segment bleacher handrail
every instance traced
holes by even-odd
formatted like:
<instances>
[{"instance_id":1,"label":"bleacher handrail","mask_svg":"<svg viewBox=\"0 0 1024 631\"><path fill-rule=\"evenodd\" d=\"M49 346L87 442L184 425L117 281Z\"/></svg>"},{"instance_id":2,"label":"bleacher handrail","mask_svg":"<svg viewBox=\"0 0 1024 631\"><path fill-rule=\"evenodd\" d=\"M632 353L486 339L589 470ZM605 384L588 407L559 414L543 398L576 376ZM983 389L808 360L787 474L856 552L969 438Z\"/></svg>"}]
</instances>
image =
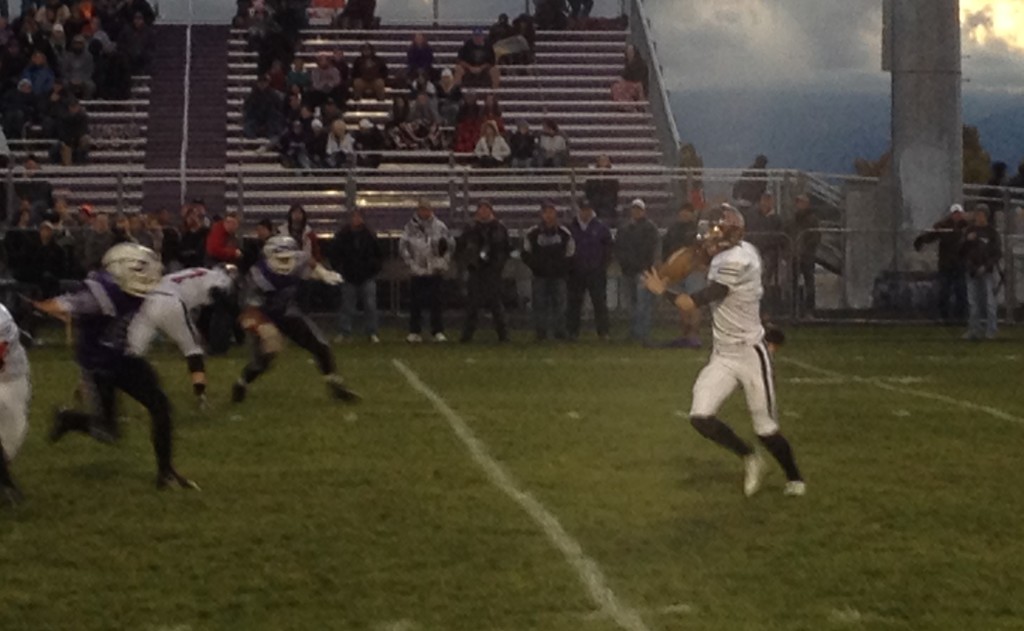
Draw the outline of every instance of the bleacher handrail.
<instances>
[{"instance_id":1,"label":"bleacher handrail","mask_svg":"<svg viewBox=\"0 0 1024 631\"><path fill-rule=\"evenodd\" d=\"M628 0L629 10L630 40L646 59L649 68L648 79L648 92L657 92L657 98L651 98L651 94L646 95L651 106L650 108L660 132L665 163L669 165L679 165L680 136L676 120L672 110L667 87L658 57L656 44L642 0Z\"/></svg>"}]
</instances>

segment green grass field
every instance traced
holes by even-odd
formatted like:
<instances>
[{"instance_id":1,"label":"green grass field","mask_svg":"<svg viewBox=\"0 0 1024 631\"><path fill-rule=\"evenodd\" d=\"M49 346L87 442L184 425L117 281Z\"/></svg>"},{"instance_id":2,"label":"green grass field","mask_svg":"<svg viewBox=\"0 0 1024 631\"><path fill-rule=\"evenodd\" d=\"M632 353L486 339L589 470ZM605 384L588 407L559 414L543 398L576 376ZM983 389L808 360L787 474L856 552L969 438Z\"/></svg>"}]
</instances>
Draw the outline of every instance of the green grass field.
<instances>
[{"instance_id":1,"label":"green grass field","mask_svg":"<svg viewBox=\"0 0 1024 631\"><path fill-rule=\"evenodd\" d=\"M366 400L355 408L330 401L308 357L291 349L239 407L227 402L229 385L245 362L242 352L210 361L212 410L194 412L184 363L167 350L154 358L177 405L177 467L202 485L203 492L156 492L146 419L135 404L124 404L126 440L112 448L72 435L53 447L45 442L51 409L69 400L76 373L63 347L33 350L33 430L13 469L29 500L15 511L0 508L0 630L131 630L604 631L860 629L1024 630L1024 465L1024 398L1021 394L1024 336L1011 330L1001 342L971 346L947 328L825 328L794 330L777 366L782 421L809 483L806 498L782 497L782 474L774 465L762 493L749 500L741 496L741 463L698 436L686 422L692 382L707 352L645 349L615 344L410 347L400 343L335 346L343 371ZM392 363L401 360L463 420L520 491L530 494L597 566L617 604L601 607L546 530L482 470L444 415ZM721 414L746 437L753 434L738 394ZM608 614L613 610L637 617L626 623Z\"/></svg>"}]
</instances>

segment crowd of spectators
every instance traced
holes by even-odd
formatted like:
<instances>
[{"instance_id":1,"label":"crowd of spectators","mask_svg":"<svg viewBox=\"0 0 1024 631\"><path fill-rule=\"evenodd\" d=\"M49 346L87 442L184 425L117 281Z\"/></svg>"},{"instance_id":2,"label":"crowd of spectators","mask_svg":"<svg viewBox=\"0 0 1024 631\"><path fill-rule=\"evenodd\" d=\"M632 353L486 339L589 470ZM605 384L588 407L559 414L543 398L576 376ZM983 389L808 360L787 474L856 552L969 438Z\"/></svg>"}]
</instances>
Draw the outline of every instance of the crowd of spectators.
<instances>
[{"instance_id":1,"label":"crowd of spectators","mask_svg":"<svg viewBox=\"0 0 1024 631\"><path fill-rule=\"evenodd\" d=\"M12 21L0 16L0 99L3 131L8 139L44 139L53 141L50 157L54 162L66 165L86 161L91 143L88 116L80 100L94 99L119 100L131 97L131 76L148 73L154 46L151 26L156 15L147 0L46 0L23 3L23 13Z\"/></svg>"}]
</instances>

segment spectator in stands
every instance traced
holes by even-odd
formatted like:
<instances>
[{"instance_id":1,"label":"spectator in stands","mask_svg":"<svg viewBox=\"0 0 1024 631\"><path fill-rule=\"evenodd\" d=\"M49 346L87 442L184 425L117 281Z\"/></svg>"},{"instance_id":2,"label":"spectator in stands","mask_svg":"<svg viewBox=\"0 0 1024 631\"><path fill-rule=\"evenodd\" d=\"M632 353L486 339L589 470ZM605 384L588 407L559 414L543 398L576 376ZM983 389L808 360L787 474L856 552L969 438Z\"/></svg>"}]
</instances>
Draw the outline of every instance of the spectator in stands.
<instances>
[{"instance_id":1,"label":"spectator in stands","mask_svg":"<svg viewBox=\"0 0 1024 631\"><path fill-rule=\"evenodd\" d=\"M617 236L616 251L622 273L622 281L625 292L624 299L632 310L630 336L632 340L644 343L649 341L653 308L653 295L646 289L642 275L652 267L657 258L660 236L657 226L648 218L645 201L639 198L632 201L630 208L630 221L620 229Z\"/></svg>"},{"instance_id":2,"label":"spectator in stands","mask_svg":"<svg viewBox=\"0 0 1024 631\"><path fill-rule=\"evenodd\" d=\"M179 270L181 266L179 259L181 235L178 227L174 225L174 218L170 210L166 208L162 208L156 212L156 224L159 231L161 247L159 251L161 255L162 262L167 273Z\"/></svg>"},{"instance_id":3,"label":"spectator in stands","mask_svg":"<svg viewBox=\"0 0 1024 631\"><path fill-rule=\"evenodd\" d=\"M131 231L131 225L128 216L123 212L115 212L112 222L112 226L111 230L114 236L114 244L129 242L136 243L137 241Z\"/></svg>"},{"instance_id":4,"label":"spectator in stands","mask_svg":"<svg viewBox=\"0 0 1024 631\"><path fill-rule=\"evenodd\" d=\"M292 93L288 95L287 99L284 106L283 122L285 126L290 126L293 122L302 120L302 111L304 107L301 94Z\"/></svg>"},{"instance_id":5,"label":"spectator in stands","mask_svg":"<svg viewBox=\"0 0 1024 631\"><path fill-rule=\"evenodd\" d=\"M693 204L685 201L680 207L676 221L667 229L662 245L662 258L665 262L678 251L696 243L698 226L697 219L697 214Z\"/></svg>"},{"instance_id":6,"label":"spectator in stands","mask_svg":"<svg viewBox=\"0 0 1024 631\"><path fill-rule=\"evenodd\" d=\"M493 88L498 88L500 84L500 72L496 64L493 48L487 44L483 29L477 28L473 30L472 37L466 41L458 53L454 75L455 81L464 86L477 86L484 85Z\"/></svg>"},{"instance_id":7,"label":"spectator in stands","mask_svg":"<svg viewBox=\"0 0 1024 631\"><path fill-rule=\"evenodd\" d=\"M607 269L613 256L613 238L610 230L596 215L592 204L584 198L580 203L578 213L568 227L575 244L575 251L571 261L571 269L568 279L567 333L570 340L576 340L580 335L582 306L585 294L589 295L594 314L595 326L599 339L608 340L610 328L607 301Z\"/></svg>"},{"instance_id":8,"label":"spectator in stands","mask_svg":"<svg viewBox=\"0 0 1024 631\"><path fill-rule=\"evenodd\" d=\"M348 92L351 85L351 68L347 62L344 50L340 47L335 49L332 56L332 62L338 70L341 78L341 85L343 92L343 98L338 101L341 105L348 99Z\"/></svg>"},{"instance_id":9,"label":"spectator in stands","mask_svg":"<svg viewBox=\"0 0 1024 631\"><path fill-rule=\"evenodd\" d=\"M376 25L375 11L376 9L376 0L348 0L343 10L337 19L337 26L342 29L351 30L366 30L373 29Z\"/></svg>"},{"instance_id":10,"label":"spectator in stands","mask_svg":"<svg viewBox=\"0 0 1024 631\"><path fill-rule=\"evenodd\" d=\"M81 241L76 250L79 254L81 269L86 272L92 271L99 268L103 256L109 248L115 244L115 236L111 230L109 214L100 211L90 218L88 228L80 234Z\"/></svg>"},{"instance_id":11,"label":"spectator in stands","mask_svg":"<svg viewBox=\"0 0 1024 631\"><path fill-rule=\"evenodd\" d=\"M316 66L311 73L311 81L312 87L307 96L307 103L314 108L322 106L329 98L337 100L344 95L340 93L341 83L341 76L339 70L332 62L331 55L322 52L317 58Z\"/></svg>"},{"instance_id":12,"label":"spectator in stands","mask_svg":"<svg viewBox=\"0 0 1024 631\"><path fill-rule=\"evenodd\" d=\"M132 20L131 26L122 30L117 43L118 50L126 54L132 74L148 74L154 49L154 41L151 29L147 24L144 14L137 11Z\"/></svg>"},{"instance_id":13,"label":"spectator in stands","mask_svg":"<svg viewBox=\"0 0 1024 631\"><path fill-rule=\"evenodd\" d=\"M284 94L288 91L287 79L287 75L285 71L283 63L278 59L271 61L271 65L266 74L270 87L280 94Z\"/></svg>"},{"instance_id":14,"label":"spectator in stands","mask_svg":"<svg viewBox=\"0 0 1024 631\"><path fill-rule=\"evenodd\" d=\"M320 118L324 124L325 128L330 129L334 122L343 118L343 113L338 106L334 99L329 99L324 104L321 110Z\"/></svg>"},{"instance_id":15,"label":"spectator in stands","mask_svg":"<svg viewBox=\"0 0 1024 631\"><path fill-rule=\"evenodd\" d=\"M457 119L454 144L453 148L456 153L468 153L474 151L479 138L484 120L482 114L481 108L474 93L468 91L463 93L463 99Z\"/></svg>"},{"instance_id":16,"label":"spectator in stands","mask_svg":"<svg viewBox=\"0 0 1024 631\"><path fill-rule=\"evenodd\" d=\"M311 130L308 142L307 150L313 167L318 168L327 168L327 149L329 132L319 118L315 118L311 123Z\"/></svg>"},{"instance_id":17,"label":"spectator in stands","mask_svg":"<svg viewBox=\"0 0 1024 631\"><path fill-rule=\"evenodd\" d=\"M276 232L273 223L268 219L262 219L256 224L254 238L245 238L242 244L242 249L243 255L239 267L240 274L244 275L261 259L262 253L262 249L266 243Z\"/></svg>"},{"instance_id":18,"label":"spectator in stands","mask_svg":"<svg viewBox=\"0 0 1024 631\"><path fill-rule=\"evenodd\" d=\"M514 24L509 24L507 14L501 14L495 24L491 27L488 38L488 42L493 49L497 65L519 65L529 63L532 58L532 45L527 37L525 28L527 24L532 25L532 19L527 22L521 15Z\"/></svg>"},{"instance_id":19,"label":"spectator in stands","mask_svg":"<svg viewBox=\"0 0 1024 631\"><path fill-rule=\"evenodd\" d=\"M59 78L54 81L53 88L47 98L40 99L39 122L41 129L41 135L46 138L57 138L59 125L62 118L67 114L72 97L64 88L64 81Z\"/></svg>"},{"instance_id":20,"label":"spectator in stands","mask_svg":"<svg viewBox=\"0 0 1024 631\"><path fill-rule=\"evenodd\" d=\"M629 102L644 101L648 92L648 68L645 61L634 46L631 44L626 46L624 66L620 77L611 87L611 95L613 100L619 102Z\"/></svg>"},{"instance_id":21,"label":"spectator in stands","mask_svg":"<svg viewBox=\"0 0 1024 631\"><path fill-rule=\"evenodd\" d=\"M918 236L913 243L914 249L919 251L927 244L938 241L938 312L941 319L947 323L963 322L967 308L967 286L965 261L961 254L961 247L964 242L964 234L969 226L967 217L961 204L953 204L946 216L933 225L932 229Z\"/></svg>"},{"instance_id":22,"label":"spectator in stands","mask_svg":"<svg viewBox=\"0 0 1024 631\"><path fill-rule=\"evenodd\" d=\"M127 215L129 227L128 229L134 240L138 243L153 250L159 254L162 244L159 237L159 227L155 225L155 216L152 223L151 216L140 212L132 212Z\"/></svg>"},{"instance_id":23,"label":"spectator in stands","mask_svg":"<svg viewBox=\"0 0 1024 631\"><path fill-rule=\"evenodd\" d=\"M538 30L553 30L558 31L567 29L568 23L565 0L536 0L535 5L534 19Z\"/></svg>"},{"instance_id":24,"label":"spectator in stands","mask_svg":"<svg viewBox=\"0 0 1024 631\"><path fill-rule=\"evenodd\" d=\"M59 118L57 132L57 142L52 151L51 156L54 161L66 166L73 164L80 164L87 161L92 139L89 134L89 122L87 114L77 99L72 99L68 104L67 112Z\"/></svg>"},{"instance_id":25,"label":"spectator in stands","mask_svg":"<svg viewBox=\"0 0 1024 631\"><path fill-rule=\"evenodd\" d=\"M415 149L428 150L437 150L441 148L441 119L436 107L436 103L431 100L427 92L421 91L416 96L416 100L411 106L404 128L407 136L412 142Z\"/></svg>"},{"instance_id":26,"label":"spectator in stands","mask_svg":"<svg viewBox=\"0 0 1024 631\"><path fill-rule=\"evenodd\" d=\"M28 79L22 79L18 82L16 90L11 91L3 98L3 122L6 135L13 139L21 139L25 137L25 128L39 119L39 99L32 93L32 82Z\"/></svg>"},{"instance_id":27,"label":"spectator in stands","mask_svg":"<svg viewBox=\"0 0 1024 631\"><path fill-rule=\"evenodd\" d=\"M769 304L773 298L769 295L779 284L778 272L780 261L786 247L786 238L782 221L776 211L774 197L769 193L763 193L759 201L755 212L749 213L746 219L745 231L748 236L747 240L758 249L762 260L762 279Z\"/></svg>"},{"instance_id":28,"label":"spectator in stands","mask_svg":"<svg viewBox=\"0 0 1024 631\"><path fill-rule=\"evenodd\" d=\"M486 121L483 126L481 136L474 151L478 166L486 168L506 167L511 151L503 136L498 133L497 127L493 121Z\"/></svg>"},{"instance_id":29,"label":"spectator in stands","mask_svg":"<svg viewBox=\"0 0 1024 631\"><path fill-rule=\"evenodd\" d=\"M501 107L498 98L495 94L486 94L481 109L481 116L484 123L489 122L495 123L499 133L504 135L505 129Z\"/></svg>"},{"instance_id":30,"label":"spectator in stands","mask_svg":"<svg viewBox=\"0 0 1024 631\"><path fill-rule=\"evenodd\" d=\"M493 46L505 39L514 35L514 30L509 21L509 16L503 12L498 17L496 22L489 29L487 37L487 44Z\"/></svg>"},{"instance_id":31,"label":"spectator in stands","mask_svg":"<svg viewBox=\"0 0 1024 631\"><path fill-rule=\"evenodd\" d=\"M311 89L312 85L312 80L310 72L306 70L305 63L303 59L296 55L291 68L286 78L286 83L287 91L290 91L293 87L297 86L302 93L305 93Z\"/></svg>"},{"instance_id":32,"label":"spectator in stands","mask_svg":"<svg viewBox=\"0 0 1024 631\"><path fill-rule=\"evenodd\" d=\"M95 94L96 86L93 77L95 66L92 54L87 50L85 36L79 35L73 39L71 48L62 58L62 75L69 91L78 98L89 99Z\"/></svg>"},{"instance_id":33,"label":"spectator in stands","mask_svg":"<svg viewBox=\"0 0 1024 631\"><path fill-rule=\"evenodd\" d=\"M463 101L463 96L461 88L455 81L453 72L446 68L441 73L441 77L436 89L436 97L438 104L438 110L446 126L455 126L459 116L459 112Z\"/></svg>"},{"instance_id":34,"label":"spectator in stands","mask_svg":"<svg viewBox=\"0 0 1024 631\"><path fill-rule=\"evenodd\" d=\"M22 168L14 182L15 197L18 202L25 201L32 212L32 223L38 223L53 204L53 187L48 181L40 176L41 170L39 165L33 156L29 154L23 162ZM4 201L6 204L6 195L2 195Z\"/></svg>"},{"instance_id":35,"label":"spectator in stands","mask_svg":"<svg viewBox=\"0 0 1024 631\"><path fill-rule=\"evenodd\" d=\"M510 156L510 167L518 169L528 169L533 166L537 149L537 138L530 129L529 123L523 119L518 120L516 131L512 133L509 140Z\"/></svg>"},{"instance_id":36,"label":"spectator in stands","mask_svg":"<svg viewBox=\"0 0 1024 631\"><path fill-rule=\"evenodd\" d=\"M278 229L278 234L291 236L307 255L313 260L318 261L322 260L320 248L317 236L308 222L307 214L302 204L293 204L289 209L286 223Z\"/></svg>"},{"instance_id":37,"label":"spectator in stands","mask_svg":"<svg viewBox=\"0 0 1024 631\"><path fill-rule=\"evenodd\" d=\"M459 238L457 244L457 257L467 272L467 289L466 313L460 342L467 343L473 340L480 309L487 309L491 312L499 342L508 342L508 334L502 292L502 273L510 254L510 243L508 231L496 217L492 205L487 201L480 201L475 212L474 221Z\"/></svg>"},{"instance_id":38,"label":"spectator in stands","mask_svg":"<svg viewBox=\"0 0 1024 631\"><path fill-rule=\"evenodd\" d=\"M349 160L354 157L355 147L355 137L347 131L347 126L343 118L338 118L332 123L330 132L327 139L326 158L326 165L330 168L344 168L349 166Z\"/></svg>"},{"instance_id":39,"label":"spectator in stands","mask_svg":"<svg viewBox=\"0 0 1024 631\"><path fill-rule=\"evenodd\" d=\"M557 207L549 200L542 205L539 224L529 229L524 238L522 250L522 259L532 272L532 307L536 341L544 341L551 335L560 340L567 338L566 323L567 280L575 250L575 244L569 229L559 224Z\"/></svg>"},{"instance_id":40,"label":"spectator in stands","mask_svg":"<svg viewBox=\"0 0 1024 631\"><path fill-rule=\"evenodd\" d=\"M121 100L130 98L132 94L132 69L128 55L115 47L109 50L101 50L96 60L97 70L96 78L98 98L112 100Z\"/></svg>"},{"instance_id":41,"label":"spectator in stands","mask_svg":"<svg viewBox=\"0 0 1024 631\"><path fill-rule=\"evenodd\" d=\"M366 42L361 47L361 55L354 61L352 70L353 82L353 99L362 99L372 97L379 101L386 99L386 81L388 77L388 70L386 64L377 54L374 48L370 43Z\"/></svg>"},{"instance_id":42,"label":"spectator in stands","mask_svg":"<svg viewBox=\"0 0 1024 631\"><path fill-rule=\"evenodd\" d=\"M50 46L54 57L52 59L48 59L51 63L55 61L54 68L59 67L59 62L67 50L67 40L64 28L62 24L55 24L52 29L49 39Z\"/></svg>"},{"instance_id":43,"label":"spectator in stands","mask_svg":"<svg viewBox=\"0 0 1024 631\"><path fill-rule=\"evenodd\" d=\"M436 103L437 87L434 82L430 79L429 73L425 70L420 69L414 74L409 84L409 90L410 98L415 99L418 92L426 92L436 107Z\"/></svg>"},{"instance_id":44,"label":"spectator in stands","mask_svg":"<svg viewBox=\"0 0 1024 631\"><path fill-rule=\"evenodd\" d=\"M407 77L417 77L421 72L425 72L427 77L431 79L436 78L434 67L434 52L425 35L421 31L414 34L411 45L407 51L406 74Z\"/></svg>"},{"instance_id":45,"label":"spectator in stands","mask_svg":"<svg viewBox=\"0 0 1024 631\"><path fill-rule=\"evenodd\" d=\"M749 169L744 171L740 179L733 186L732 196L743 213L747 214L748 210L757 204L767 189L767 182L765 170L768 163L767 157L763 155L758 155Z\"/></svg>"},{"instance_id":46,"label":"spectator in stands","mask_svg":"<svg viewBox=\"0 0 1024 631\"><path fill-rule=\"evenodd\" d=\"M52 36L54 29L59 26L63 31L63 24L70 16L70 8L58 0L48 0L37 9L35 13L35 20L43 34Z\"/></svg>"},{"instance_id":47,"label":"spectator in stands","mask_svg":"<svg viewBox=\"0 0 1024 631\"><path fill-rule=\"evenodd\" d=\"M808 195L802 194L795 197L792 231L792 238L796 248L797 270L798 278L802 278L803 284L803 299L801 304L804 314L812 314L816 307L816 283L815 272L817 261L817 251L823 235L819 231L820 223L816 212ZM960 278L961 286L963 286L963 274L961 269Z\"/></svg>"},{"instance_id":48,"label":"spectator in stands","mask_svg":"<svg viewBox=\"0 0 1024 631\"><path fill-rule=\"evenodd\" d=\"M237 214L229 211L222 220L215 222L208 232L205 245L207 263L211 265L222 264L238 264L242 258L242 253L236 235L239 225L239 219Z\"/></svg>"},{"instance_id":49,"label":"spectator in stands","mask_svg":"<svg viewBox=\"0 0 1024 631\"><path fill-rule=\"evenodd\" d=\"M179 240L178 259L183 268L202 267L206 264L206 248L209 229L204 224L202 212L199 207L194 204L187 204L183 210L183 229Z\"/></svg>"},{"instance_id":50,"label":"spectator in stands","mask_svg":"<svg viewBox=\"0 0 1024 631\"><path fill-rule=\"evenodd\" d=\"M286 168L297 168L307 170L312 166L308 150L308 145L311 134L305 127L302 120L293 120L288 128L279 139L277 145L283 164Z\"/></svg>"},{"instance_id":51,"label":"spectator in stands","mask_svg":"<svg viewBox=\"0 0 1024 631\"><path fill-rule=\"evenodd\" d=\"M383 158L379 152L383 151L386 145L386 140L383 132L368 119L364 118L360 121L359 128L353 135L355 140L355 149L357 153L356 164L361 167L370 168L378 168Z\"/></svg>"},{"instance_id":52,"label":"spectator in stands","mask_svg":"<svg viewBox=\"0 0 1024 631\"><path fill-rule=\"evenodd\" d=\"M37 97L44 97L50 94L53 87L55 79L55 74L48 64L46 55L41 50L37 50L32 53L29 64L25 69L22 75L22 79L30 82L33 94Z\"/></svg>"},{"instance_id":53,"label":"spectator in stands","mask_svg":"<svg viewBox=\"0 0 1024 631\"><path fill-rule=\"evenodd\" d=\"M542 127L542 133L539 140L537 166L543 168L564 168L568 163L569 153L567 140L560 131L557 123L551 120L544 120Z\"/></svg>"},{"instance_id":54,"label":"spectator in stands","mask_svg":"<svg viewBox=\"0 0 1024 631\"><path fill-rule=\"evenodd\" d=\"M967 293L969 309L968 328L963 339L975 341L983 339L991 340L996 338L998 321L998 305L996 286L997 265L1002 256L1001 240L997 231L990 223L990 208L985 204L977 204L974 209L971 225L966 229L961 250L961 256L967 271Z\"/></svg>"},{"instance_id":55,"label":"spectator in stands","mask_svg":"<svg viewBox=\"0 0 1024 631\"><path fill-rule=\"evenodd\" d=\"M127 0L129 1L119 3L121 18L126 23L131 21L137 16L142 16L145 25L150 26L153 24L156 18L156 12L147 0Z\"/></svg>"},{"instance_id":56,"label":"spectator in stands","mask_svg":"<svg viewBox=\"0 0 1024 631\"><path fill-rule=\"evenodd\" d=\"M613 225L619 220L618 203L620 188L620 181L611 174L612 163L608 155L603 154L598 157L584 186L584 191L587 198L593 205L596 213L599 218Z\"/></svg>"},{"instance_id":57,"label":"spectator in stands","mask_svg":"<svg viewBox=\"0 0 1024 631\"><path fill-rule=\"evenodd\" d=\"M594 0L568 0L570 9L570 17L574 20L581 18L585 19L589 17L594 4Z\"/></svg>"},{"instance_id":58,"label":"spectator in stands","mask_svg":"<svg viewBox=\"0 0 1024 631\"><path fill-rule=\"evenodd\" d=\"M392 99L392 106L389 118L385 126L385 131L389 145L392 149L399 150L412 149L415 145L414 140L409 137L405 124L409 117L410 113L410 106L407 98L403 96L397 96Z\"/></svg>"},{"instance_id":59,"label":"spectator in stands","mask_svg":"<svg viewBox=\"0 0 1024 631\"><path fill-rule=\"evenodd\" d=\"M114 51L116 46L105 29L101 17L95 16L90 19L90 23L88 39L88 45L91 53L95 56L100 53L109 54Z\"/></svg>"},{"instance_id":60,"label":"spectator in stands","mask_svg":"<svg viewBox=\"0 0 1024 631\"><path fill-rule=\"evenodd\" d=\"M243 133L246 138L275 138L281 135L283 125L281 109L282 105L282 99L280 95L269 87L269 78L265 75L260 75L243 104Z\"/></svg>"},{"instance_id":61,"label":"spectator in stands","mask_svg":"<svg viewBox=\"0 0 1024 631\"><path fill-rule=\"evenodd\" d=\"M357 209L351 212L348 223L334 235L333 246L329 251L329 261L334 270L341 274L346 281L341 285L341 306L339 316L339 334L335 341L342 341L353 334L353 323L358 301L363 304L365 319L365 332L373 343L379 342L379 329L377 309L377 276L383 268L384 251L375 231L367 225L363 212Z\"/></svg>"},{"instance_id":62,"label":"spectator in stands","mask_svg":"<svg viewBox=\"0 0 1024 631\"><path fill-rule=\"evenodd\" d=\"M431 333L436 342L446 342L447 338L444 333L442 287L443 275L447 272L454 249L454 243L445 224L435 216L432 208L427 200L420 200L414 217L407 223L401 236L399 246L402 257L412 274L410 291L411 295L409 333L406 340L411 343L422 342L422 316L425 309L429 310Z\"/></svg>"}]
</instances>

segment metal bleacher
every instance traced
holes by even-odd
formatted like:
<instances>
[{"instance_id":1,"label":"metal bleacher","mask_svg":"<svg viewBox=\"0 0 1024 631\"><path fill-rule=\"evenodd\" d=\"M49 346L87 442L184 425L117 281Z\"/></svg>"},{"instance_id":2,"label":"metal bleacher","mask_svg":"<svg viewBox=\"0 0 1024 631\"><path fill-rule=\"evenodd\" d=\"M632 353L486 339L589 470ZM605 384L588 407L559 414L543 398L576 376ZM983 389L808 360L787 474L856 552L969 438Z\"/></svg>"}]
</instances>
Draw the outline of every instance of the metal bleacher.
<instances>
[{"instance_id":1,"label":"metal bleacher","mask_svg":"<svg viewBox=\"0 0 1024 631\"><path fill-rule=\"evenodd\" d=\"M145 163L150 87L150 76L135 76L129 100L81 100L89 118L92 146L87 164L68 167L52 163L49 158L49 152L55 141L34 136L38 129L30 129L27 139L9 139L12 156L19 163L31 154L41 165L42 175L50 182L55 191L66 190L69 203L73 205L89 203L99 210L114 212L117 208L139 210L142 202L142 174Z\"/></svg>"},{"instance_id":2,"label":"metal bleacher","mask_svg":"<svg viewBox=\"0 0 1024 631\"><path fill-rule=\"evenodd\" d=\"M611 101L610 87L620 73L628 31L588 31L538 32L535 65L503 67L501 87L473 89L481 97L492 92L498 96L506 127L513 128L517 120L526 119L536 133L544 120L555 120L570 142L572 172L537 171L531 174L475 169L468 156L446 152L384 152L384 162L378 170L357 169L349 173L302 173L281 167L278 155L261 139L246 139L242 133L242 104L256 77L256 55L248 50L243 31L233 30L228 48L227 207L243 210L249 220L264 214L280 218L291 203L302 203L318 223L334 222L347 208L360 207L375 215L379 228L398 227L420 196L432 199L442 216L464 210L479 198L489 198L511 228L533 220L542 200L552 197L568 208L573 194L581 194L588 167L606 152L616 166L623 202L640 195L659 210L670 198L665 181L645 172L659 168L664 159L647 102L625 105ZM425 27L396 25L372 31L306 30L298 54L311 66L319 53L343 50L349 64L357 55L361 43L369 41L393 71L404 67L406 50L415 32L425 32L434 50L436 66L452 67L459 48L472 32L469 27ZM387 121L391 101L350 101L344 120L353 127L364 117L382 125ZM406 91L389 88L389 97Z\"/></svg>"}]
</instances>

